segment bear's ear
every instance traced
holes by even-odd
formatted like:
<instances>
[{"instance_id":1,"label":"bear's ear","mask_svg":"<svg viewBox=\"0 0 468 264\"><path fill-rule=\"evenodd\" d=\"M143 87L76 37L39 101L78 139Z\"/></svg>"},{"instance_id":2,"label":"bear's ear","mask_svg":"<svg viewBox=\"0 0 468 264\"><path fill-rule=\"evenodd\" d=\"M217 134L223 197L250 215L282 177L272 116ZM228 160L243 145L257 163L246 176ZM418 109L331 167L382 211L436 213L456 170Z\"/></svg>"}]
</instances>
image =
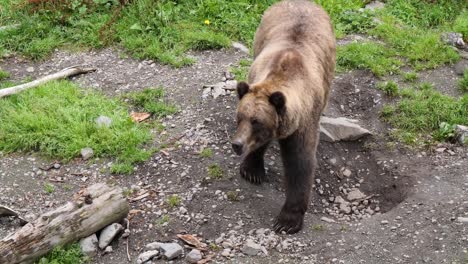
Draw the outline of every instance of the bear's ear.
<instances>
[{"instance_id":1,"label":"bear's ear","mask_svg":"<svg viewBox=\"0 0 468 264\"><path fill-rule=\"evenodd\" d=\"M239 99L243 99L242 98L245 94L249 92L249 85L245 82L242 81L237 84L237 91Z\"/></svg>"},{"instance_id":2,"label":"bear's ear","mask_svg":"<svg viewBox=\"0 0 468 264\"><path fill-rule=\"evenodd\" d=\"M269 102L274 106L277 112L277 113L281 115L285 113L286 108L285 103L286 103L286 99L283 93L281 92L275 92L271 94L269 98Z\"/></svg>"}]
</instances>

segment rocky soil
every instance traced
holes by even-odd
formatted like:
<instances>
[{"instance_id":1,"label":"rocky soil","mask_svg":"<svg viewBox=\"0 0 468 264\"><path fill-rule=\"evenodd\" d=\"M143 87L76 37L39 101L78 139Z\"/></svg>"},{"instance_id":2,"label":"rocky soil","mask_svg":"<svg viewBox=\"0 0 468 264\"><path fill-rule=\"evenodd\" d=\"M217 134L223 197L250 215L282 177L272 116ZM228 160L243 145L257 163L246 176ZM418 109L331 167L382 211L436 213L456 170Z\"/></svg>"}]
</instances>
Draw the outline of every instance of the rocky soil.
<instances>
[{"instance_id":1,"label":"rocky soil","mask_svg":"<svg viewBox=\"0 0 468 264\"><path fill-rule=\"evenodd\" d=\"M14 80L40 76L73 65L82 64L97 67L96 72L72 78L84 88L99 90L110 97L149 87L165 86L169 99L181 109L178 113L163 120L167 130L161 135L155 134L154 146L159 146L160 142L171 142L170 146L136 167L133 174L126 176L109 174L106 169L111 166L111 160L95 159L83 161L79 158L67 164L44 159L34 153L20 153L0 156L0 203L19 211L29 219L66 202L82 187L98 182L106 182L122 186L128 195L132 210L129 216L129 233L121 231L113 241L93 258L92 263L142 263L146 258L150 262L194 263L202 258L218 263L468 263L468 149L459 145L445 144L421 150L412 150L402 146L387 144L389 127L379 120L379 110L387 99L375 87L378 80L365 70L340 74L336 77L326 116L357 119L362 126L373 132L373 136L350 142L320 142L317 156L319 161L310 208L305 218L304 229L296 235L274 234L270 228L284 201L282 169L277 144L266 153L267 182L259 186L252 185L241 179L238 173L239 160L230 148L230 138L235 129L236 96L228 90L216 98L204 91L203 86L224 81L228 70L247 54L233 50L209 51L190 54L198 60L195 65L177 70L152 62L126 58L120 50L105 49L97 51L74 53L59 50L45 62L35 63L15 57L0 61L0 67L11 73ZM442 90L453 95L457 76L453 67L444 68L421 74L436 84L446 84ZM18 222L12 218L0 218L0 238L21 227ZM204 250L192 250L177 234L192 234L205 245ZM208 166L218 164L223 172L219 178L209 177ZM213 157L203 157L199 154L204 147L213 149ZM46 183L55 184L55 191L49 195L43 190ZM181 201L170 207L167 201L175 194ZM131 260L127 262L127 243Z\"/></svg>"}]
</instances>

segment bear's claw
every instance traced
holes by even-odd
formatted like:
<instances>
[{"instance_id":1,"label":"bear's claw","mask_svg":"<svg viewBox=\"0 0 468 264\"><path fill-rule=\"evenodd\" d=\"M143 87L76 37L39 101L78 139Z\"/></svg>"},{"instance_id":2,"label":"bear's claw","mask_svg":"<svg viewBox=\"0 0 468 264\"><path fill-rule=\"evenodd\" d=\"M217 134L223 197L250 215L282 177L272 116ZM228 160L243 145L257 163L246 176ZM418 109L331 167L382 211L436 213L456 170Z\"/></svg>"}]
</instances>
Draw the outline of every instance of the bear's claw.
<instances>
[{"instance_id":1,"label":"bear's claw","mask_svg":"<svg viewBox=\"0 0 468 264\"><path fill-rule=\"evenodd\" d=\"M288 212L282 211L278 217L276 219L273 228L274 231L278 233L285 232L288 234L292 234L296 233L302 229L304 215L302 213L298 213Z\"/></svg>"},{"instance_id":2,"label":"bear's claw","mask_svg":"<svg viewBox=\"0 0 468 264\"><path fill-rule=\"evenodd\" d=\"M262 163L249 161L246 160L241 164L240 169L240 173L241 177L250 182L254 184L260 184L264 181L265 177L265 170Z\"/></svg>"}]
</instances>

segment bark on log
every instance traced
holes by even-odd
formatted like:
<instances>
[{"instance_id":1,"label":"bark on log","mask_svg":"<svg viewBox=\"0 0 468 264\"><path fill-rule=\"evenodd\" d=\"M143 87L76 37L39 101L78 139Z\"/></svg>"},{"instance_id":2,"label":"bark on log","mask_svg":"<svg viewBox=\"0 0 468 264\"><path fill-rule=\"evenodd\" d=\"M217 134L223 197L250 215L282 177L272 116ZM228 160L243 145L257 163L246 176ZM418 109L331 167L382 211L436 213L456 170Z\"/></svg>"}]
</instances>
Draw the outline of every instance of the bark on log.
<instances>
[{"instance_id":1,"label":"bark on log","mask_svg":"<svg viewBox=\"0 0 468 264\"><path fill-rule=\"evenodd\" d=\"M24 90L36 87L50 81L64 78L72 76L79 74L87 73L96 70L93 68L83 68L79 66L71 66L73 67L66 68L56 73L49 75L43 77L34 81L16 86L3 89L0 89L0 98L11 95L16 94Z\"/></svg>"},{"instance_id":2,"label":"bark on log","mask_svg":"<svg viewBox=\"0 0 468 264\"><path fill-rule=\"evenodd\" d=\"M32 261L46 254L56 246L65 245L71 243L88 236L100 230L110 224L118 221L125 217L129 211L129 205L120 188L116 187L112 187L105 184L95 184L77 193L72 201L61 207L42 215L34 221L29 223L16 232L8 236L0 241L0 263L5 264L13 264Z\"/></svg>"}]
</instances>

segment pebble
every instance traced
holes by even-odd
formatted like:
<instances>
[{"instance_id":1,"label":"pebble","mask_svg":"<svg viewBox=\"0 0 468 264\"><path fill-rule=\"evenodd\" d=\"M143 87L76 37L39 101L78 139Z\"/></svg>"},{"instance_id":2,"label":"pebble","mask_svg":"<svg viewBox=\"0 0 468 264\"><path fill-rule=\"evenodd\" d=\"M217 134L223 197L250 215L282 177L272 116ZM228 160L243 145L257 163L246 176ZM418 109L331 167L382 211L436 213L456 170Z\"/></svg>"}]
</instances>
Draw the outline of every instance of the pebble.
<instances>
[{"instance_id":1,"label":"pebble","mask_svg":"<svg viewBox=\"0 0 468 264\"><path fill-rule=\"evenodd\" d=\"M261 245L257 244L250 239L247 239L247 240L242 249L242 252L247 255L251 256L255 256L262 251Z\"/></svg>"},{"instance_id":2,"label":"pebble","mask_svg":"<svg viewBox=\"0 0 468 264\"><path fill-rule=\"evenodd\" d=\"M186 258L187 262L192 263L196 263L200 260L202 259L202 255L200 251L196 249L192 249L187 255Z\"/></svg>"},{"instance_id":3,"label":"pebble","mask_svg":"<svg viewBox=\"0 0 468 264\"><path fill-rule=\"evenodd\" d=\"M156 242L152 242L154 243L147 244L145 248L146 249L151 251L152 250L159 250L161 246L164 243Z\"/></svg>"},{"instance_id":4,"label":"pebble","mask_svg":"<svg viewBox=\"0 0 468 264\"><path fill-rule=\"evenodd\" d=\"M325 217L321 217L321 220L328 223L335 223L336 221L330 218Z\"/></svg>"},{"instance_id":5,"label":"pebble","mask_svg":"<svg viewBox=\"0 0 468 264\"><path fill-rule=\"evenodd\" d=\"M468 217L459 217L457 218L458 222L464 223L468 223Z\"/></svg>"},{"instance_id":6,"label":"pebble","mask_svg":"<svg viewBox=\"0 0 468 264\"><path fill-rule=\"evenodd\" d=\"M159 254L159 251L155 250L151 250L153 251L148 251L140 254L137 259L137 264L141 264L146 262L147 261L151 260L151 259Z\"/></svg>"},{"instance_id":7,"label":"pebble","mask_svg":"<svg viewBox=\"0 0 468 264\"><path fill-rule=\"evenodd\" d=\"M83 253L88 256L91 257L95 256L97 254L98 246L98 240L96 234L92 234L91 236L84 238L79 241L79 243L82 253Z\"/></svg>"},{"instance_id":8,"label":"pebble","mask_svg":"<svg viewBox=\"0 0 468 264\"><path fill-rule=\"evenodd\" d=\"M112 246L107 246L104 251L105 254L113 252L113 250Z\"/></svg>"},{"instance_id":9,"label":"pebble","mask_svg":"<svg viewBox=\"0 0 468 264\"><path fill-rule=\"evenodd\" d=\"M86 147L88 148L85 148L81 149L80 153L82 157L83 160L87 160L93 157L94 156L94 152L92 148Z\"/></svg>"},{"instance_id":10,"label":"pebble","mask_svg":"<svg viewBox=\"0 0 468 264\"><path fill-rule=\"evenodd\" d=\"M342 173L342 175L346 177L350 177L352 173L349 169L344 169Z\"/></svg>"},{"instance_id":11,"label":"pebble","mask_svg":"<svg viewBox=\"0 0 468 264\"><path fill-rule=\"evenodd\" d=\"M96 123L98 127L110 127L112 122L112 119L106 116L98 116L100 117L96 118Z\"/></svg>"},{"instance_id":12,"label":"pebble","mask_svg":"<svg viewBox=\"0 0 468 264\"><path fill-rule=\"evenodd\" d=\"M390 223L389 222L388 220L382 220L381 223L382 225L386 225Z\"/></svg>"},{"instance_id":13,"label":"pebble","mask_svg":"<svg viewBox=\"0 0 468 264\"><path fill-rule=\"evenodd\" d=\"M35 70L34 67L29 67L25 70L29 73L35 72L33 71Z\"/></svg>"},{"instance_id":14,"label":"pebble","mask_svg":"<svg viewBox=\"0 0 468 264\"><path fill-rule=\"evenodd\" d=\"M222 256L225 257L229 257L231 252L231 249L227 248L225 248L221 253Z\"/></svg>"},{"instance_id":15,"label":"pebble","mask_svg":"<svg viewBox=\"0 0 468 264\"><path fill-rule=\"evenodd\" d=\"M367 196L358 189L355 189L353 190L347 194L347 198L349 201L353 201L365 198Z\"/></svg>"}]
</instances>

